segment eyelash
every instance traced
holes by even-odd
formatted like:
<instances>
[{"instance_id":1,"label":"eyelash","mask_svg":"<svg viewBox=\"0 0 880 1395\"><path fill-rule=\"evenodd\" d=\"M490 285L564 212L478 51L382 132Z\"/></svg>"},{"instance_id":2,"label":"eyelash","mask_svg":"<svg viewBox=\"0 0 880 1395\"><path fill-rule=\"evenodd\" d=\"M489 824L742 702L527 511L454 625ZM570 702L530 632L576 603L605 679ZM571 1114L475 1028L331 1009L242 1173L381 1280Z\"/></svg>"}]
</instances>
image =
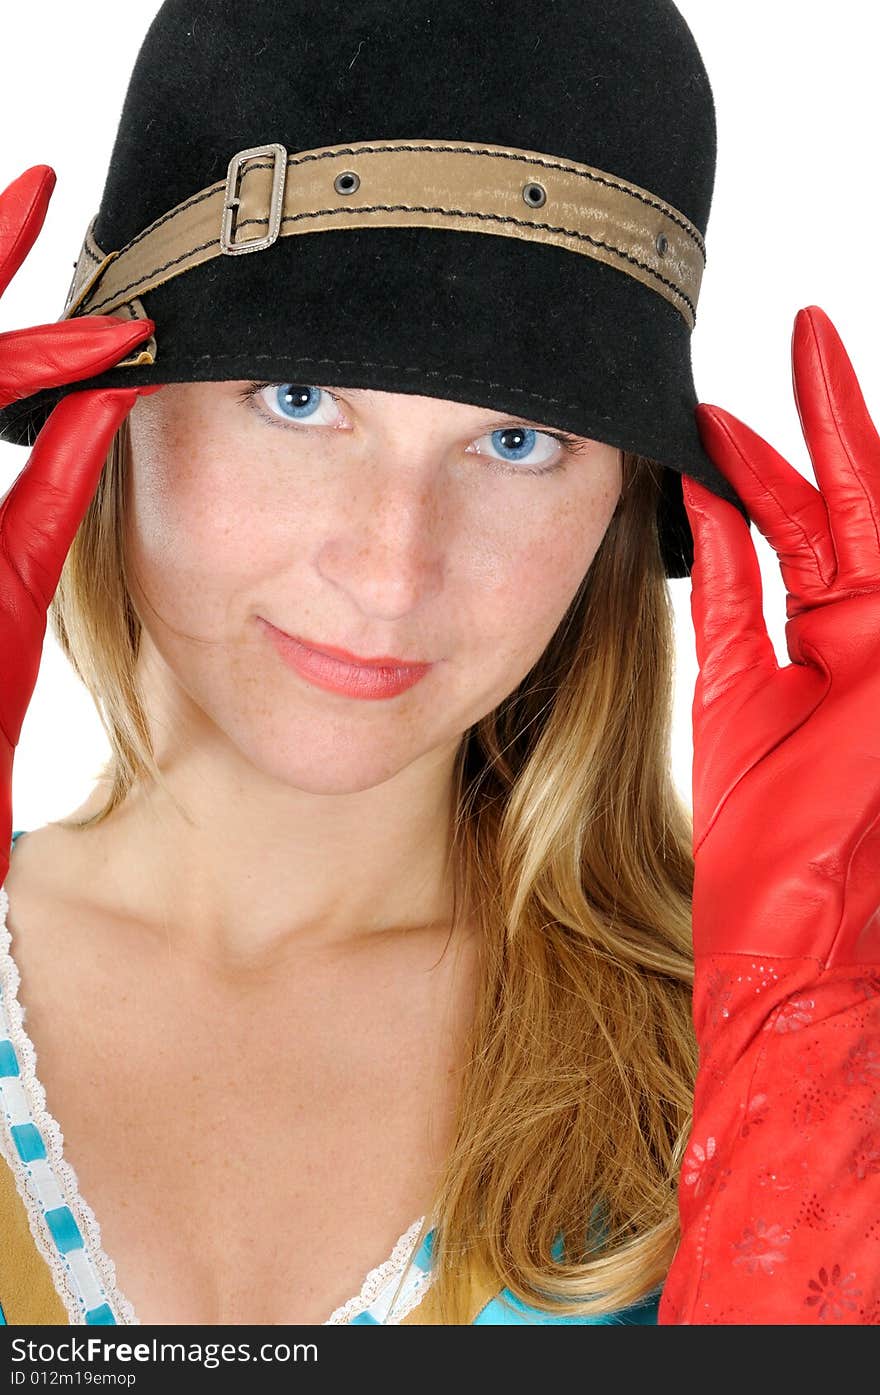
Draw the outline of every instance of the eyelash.
<instances>
[{"instance_id":1,"label":"eyelash","mask_svg":"<svg viewBox=\"0 0 880 1395\"><path fill-rule=\"evenodd\" d=\"M576 436L562 431L549 431L542 430L540 434L552 437L568 452L553 464L536 467L518 467L512 462L510 468L506 468L504 462L493 457L486 457L498 468L501 473L540 476L554 473L565 468L568 462L568 456L583 452L586 448L585 443ZM254 410L269 426L277 426L284 430L288 429L281 420L264 411L256 399L259 393L269 387L279 385L269 382L252 382L237 394L238 400ZM341 399L328 388L321 389L337 404L341 404ZM300 429L310 430L322 428L300 425ZM519 424L511 421L510 426L514 427ZM494 429L502 430L507 428L500 427Z\"/></svg>"}]
</instances>

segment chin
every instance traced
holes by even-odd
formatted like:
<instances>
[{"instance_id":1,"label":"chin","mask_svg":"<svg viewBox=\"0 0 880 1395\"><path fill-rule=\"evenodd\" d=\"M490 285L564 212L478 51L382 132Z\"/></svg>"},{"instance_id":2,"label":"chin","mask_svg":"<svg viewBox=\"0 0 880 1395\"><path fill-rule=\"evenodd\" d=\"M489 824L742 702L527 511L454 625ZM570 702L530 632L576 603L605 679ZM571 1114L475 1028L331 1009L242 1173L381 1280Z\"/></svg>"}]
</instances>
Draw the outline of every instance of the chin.
<instances>
[{"instance_id":1,"label":"chin","mask_svg":"<svg viewBox=\"0 0 880 1395\"><path fill-rule=\"evenodd\" d=\"M299 732L285 740L276 733L267 741L264 734L252 733L250 739L236 741L240 754L253 770L274 784L313 795L341 795L358 793L382 785L419 758L420 752L404 754L378 750L375 739L349 732L344 740L337 735L323 740L313 732Z\"/></svg>"}]
</instances>

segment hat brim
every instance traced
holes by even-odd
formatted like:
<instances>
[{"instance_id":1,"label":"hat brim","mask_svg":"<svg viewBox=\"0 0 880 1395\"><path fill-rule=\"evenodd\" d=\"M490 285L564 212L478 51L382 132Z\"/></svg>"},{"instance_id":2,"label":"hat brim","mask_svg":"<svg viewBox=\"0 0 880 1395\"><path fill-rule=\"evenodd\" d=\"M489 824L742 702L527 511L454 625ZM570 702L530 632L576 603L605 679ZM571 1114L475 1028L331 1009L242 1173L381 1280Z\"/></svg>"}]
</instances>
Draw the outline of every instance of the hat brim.
<instances>
[{"instance_id":1,"label":"hat brim","mask_svg":"<svg viewBox=\"0 0 880 1395\"><path fill-rule=\"evenodd\" d=\"M18 400L0 411L0 439L30 446L56 403L70 391L176 382L251 380L294 382L426 395L481 406L564 430L646 456L665 467L658 524L667 576L687 576L693 566L693 543L681 493L681 473L687 473L736 506L748 522L746 508L706 453L697 430L689 328L674 305L632 277L589 256L505 236L453 230L409 227L348 229L283 238L263 252L206 261L143 295L145 313L156 322L157 362L124 368Z\"/></svg>"}]
</instances>

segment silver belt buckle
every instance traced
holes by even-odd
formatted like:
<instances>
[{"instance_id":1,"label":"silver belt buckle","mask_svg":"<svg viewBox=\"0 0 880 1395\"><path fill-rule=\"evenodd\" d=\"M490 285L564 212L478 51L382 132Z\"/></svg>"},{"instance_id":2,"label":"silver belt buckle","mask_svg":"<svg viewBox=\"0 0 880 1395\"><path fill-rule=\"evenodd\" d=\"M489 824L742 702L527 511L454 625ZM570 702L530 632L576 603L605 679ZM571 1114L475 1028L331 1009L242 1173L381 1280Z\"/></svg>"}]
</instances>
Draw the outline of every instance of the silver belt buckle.
<instances>
[{"instance_id":1,"label":"silver belt buckle","mask_svg":"<svg viewBox=\"0 0 880 1395\"><path fill-rule=\"evenodd\" d=\"M228 255L237 255L264 250L274 244L280 235L286 182L288 153L285 147L279 144L269 144L264 146L247 149L235 154L229 164L220 237L221 253ZM269 230L265 236L243 240L239 242L234 241L234 224L240 201L238 196L242 167L249 159L274 156L274 171L269 216Z\"/></svg>"}]
</instances>

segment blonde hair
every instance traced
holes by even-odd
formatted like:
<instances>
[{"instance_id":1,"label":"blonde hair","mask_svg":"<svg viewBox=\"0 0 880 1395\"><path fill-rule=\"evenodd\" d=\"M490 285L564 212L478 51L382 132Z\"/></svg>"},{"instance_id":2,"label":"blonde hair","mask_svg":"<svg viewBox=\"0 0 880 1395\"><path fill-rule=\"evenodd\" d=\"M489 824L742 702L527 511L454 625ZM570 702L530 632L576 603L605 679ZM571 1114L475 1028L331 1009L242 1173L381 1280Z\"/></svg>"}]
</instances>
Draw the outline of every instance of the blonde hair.
<instances>
[{"instance_id":1,"label":"blonde hair","mask_svg":"<svg viewBox=\"0 0 880 1395\"><path fill-rule=\"evenodd\" d=\"M690 1120L696 1053L691 1020L693 869L690 814L673 783L670 758L674 648L673 613L656 531L660 468L643 457L624 452L622 497L591 566L545 653L512 694L464 734L455 765L453 848L455 930L465 917L478 927L482 970L462 1078L454 1141L434 1195L433 1288L443 1323L467 1322L459 1280L463 1265L477 1262L526 1303L565 1316L600 1316L643 1300L661 1287L678 1240L677 1177ZM107 820L137 782L165 782L154 758L135 675L141 627L129 594L123 540L123 504L131 444L126 419L113 442L101 480L67 558L50 613L54 634L95 703L110 743L106 805L90 818L57 822L86 829Z\"/></svg>"}]
</instances>

